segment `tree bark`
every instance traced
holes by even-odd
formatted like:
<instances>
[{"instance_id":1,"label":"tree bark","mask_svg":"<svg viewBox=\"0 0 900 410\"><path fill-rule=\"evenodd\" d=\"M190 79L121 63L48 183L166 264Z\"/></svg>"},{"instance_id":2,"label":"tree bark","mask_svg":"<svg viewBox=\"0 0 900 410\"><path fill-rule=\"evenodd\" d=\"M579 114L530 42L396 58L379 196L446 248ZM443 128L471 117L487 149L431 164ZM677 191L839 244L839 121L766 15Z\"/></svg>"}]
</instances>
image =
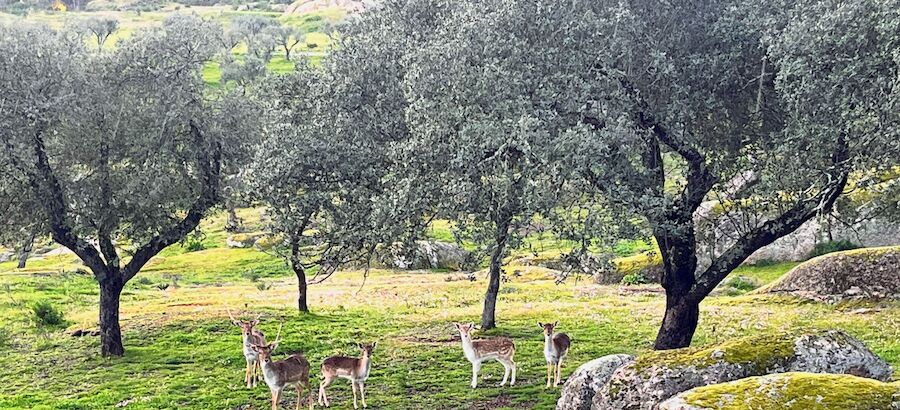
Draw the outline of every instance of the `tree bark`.
<instances>
[{"instance_id":1,"label":"tree bark","mask_svg":"<svg viewBox=\"0 0 900 410\"><path fill-rule=\"evenodd\" d=\"M298 310L303 313L309 313L308 300L308 284L304 266L301 260L301 253L300 240L303 233L311 218L311 215L306 217L302 220L301 224L297 229L290 237L290 254L289 258L291 267L298 279Z\"/></svg>"},{"instance_id":2,"label":"tree bark","mask_svg":"<svg viewBox=\"0 0 900 410\"><path fill-rule=\"evenodd\" d=\"M119 274L108 274L106 279L100 282L100 295L99 324L101 348L101 353L103 357L116 356L122 356L124 353L124 348L119 321L119 311L120 297L124 284Z\"/></svg>"},{"instance_id":3,"label":"tree bark","mask_svg":"<svg viewBox=\"0 0 900 410\"><path fill-rule=\"evenodd\" d=\"M19 255L17 269L24 269L26 266L27 260L33 248L33 244L35 237L34 235L31 235L24 245Z\"/></svg>"},{"instance_id":4,"label":"tree bark","mask_svg":"<svg viewBox=\"0 0 900 410\"><path fill-rule=\"evenodd\" d=\"M666 300L666 307L665 314L654 344L654 349L661 350L689 347L698 324L699 316L699 302L694 301L686 295L676 293L667 291Z\"/></svg>"},{"instance_id":5,"label":"tree bark","mask_svg":"<svg viewBox=\"0 0 900 410\"><path fill-rule=\"evenodd\" d=\"M491 329L496 327L496 321L495 317L497 298L499 293L501 274L502 259L509 233L509 226L511 222L511 217L504 217L502 221L497 225L495 246L490 260L489 277L489 282L484 303L481 323L482 329Z\"/></svg>"},{"instance_id":6,"label":"tree bark","mask_svg":"<svg viewBox=\"0 0 900 410\"><path fill-rule=\"evenodd\" d=\"M225 226L225 230L232 233L239 232L242 224L242 220L237 216L235 208L230 201L227 205L227 218Z\"/></svg>"}]
</instances>

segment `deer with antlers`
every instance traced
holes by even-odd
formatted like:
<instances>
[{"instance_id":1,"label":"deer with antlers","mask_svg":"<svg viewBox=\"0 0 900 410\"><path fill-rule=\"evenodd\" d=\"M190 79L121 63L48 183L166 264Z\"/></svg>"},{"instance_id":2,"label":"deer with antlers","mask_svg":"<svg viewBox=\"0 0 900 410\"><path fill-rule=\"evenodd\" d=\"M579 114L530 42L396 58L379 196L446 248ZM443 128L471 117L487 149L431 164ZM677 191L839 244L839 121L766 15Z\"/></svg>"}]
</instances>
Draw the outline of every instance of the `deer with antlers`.
<instances>
[{"instance_id":1,"label":"deer with antlers","mask_svg":"<svg viewBox=\"0 0 900 410\"><path fill-rule=\"evenodd\" d=\"M361 357L356 358L340 356L333 356L324 360L321 366L323 378L319 388L319 405L330 406L325 389L335 378L340 377L351 380L353 395L353 404L355 409L358 408L357 401L357 386L360 392L363 408L367 407L365 396L365 382L369 375L371 366L371 359L376 343L364 344L360 343L359 346L362 351Z\"/></svg>"},{"instance_id":2,"label":"deer with antlers","mask_svg":"<svg viewBox=\"0 0 900 410\"><path fill-rule=\"evenodd\" d=\"M474 323L463 324L457 323L453 323L460 332L465 357L472 363L472 374L471 387L474 389L477 385L478 373L483 362L491 359L499 361L504 367L505 371L504 376L500 385L505 385L511 373L511 378L510 385L514 385L516 380L516 364L513 358L515 351L515 347L512 340L504 337L478 340L473 340L471 333L475 326Z\"/></svg>"},{"instance_id":3,"label":"deer with antlers","mask_svg":"<svg viewBox=\"0 0 900 410\"><path fill-rule=\"evenodd\" d=\"M226 308L233 324L239 327L242 333L242 349L246 364L245 371L245 383L248 389L256 386L259 379L260 370L261 370L257 352L253 348L254 345L266 345L266 341L263 333L254 328L259 324L260 314L254 320L245 321L239 320L235 318L229 308Z\"/></svg>"},{"instance_id":4,"label":"deer with antlers","mask_svg":"<svg viewBox=\"0 0 900 410\"><path fill-rule=\"evenodd\" d=\"M286 387L293 386L297 389L297 401L296 410L300 409L303 398L303 389L307 389L309 409L313 409L313 401L309 378L311 365L302 353L295 353L282 360L273 361L271 355L280 342L281 325L279 330L274 342L266 345L253 345L253 350L258 353L260 363L264 379L271 392L272 398L272 410L277 410L281 394Z\"/></svg>"},{"instance_id":5,"label":"deer with antlers","mask_svg":"<svg viewBox=\"0 0 900 410\"><path fill-rule=\"evenodd\" d=\"M551 388L551 379L554 378L553 387L558 386L561 379L561 369L563 361L567 354L571 343L569 336L564 333L554 333L559 321L552 323L543 323L539 322L538 324L543 330L545 342L544 345L544 354L547 365L547 388Z\"/></svg>"}]
</instances>

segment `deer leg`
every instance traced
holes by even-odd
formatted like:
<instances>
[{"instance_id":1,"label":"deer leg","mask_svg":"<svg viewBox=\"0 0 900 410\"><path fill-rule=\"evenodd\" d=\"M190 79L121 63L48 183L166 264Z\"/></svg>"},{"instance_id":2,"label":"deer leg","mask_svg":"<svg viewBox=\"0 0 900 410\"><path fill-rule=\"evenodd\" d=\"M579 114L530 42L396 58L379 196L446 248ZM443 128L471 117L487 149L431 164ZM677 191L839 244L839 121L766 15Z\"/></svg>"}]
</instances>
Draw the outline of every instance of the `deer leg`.
<instances>
[{"instance_id":1,"label":"deer leg","mask_svg":"<svg viewBox=\"0 0 900 410\"><path fill-rule=\"evenodd\" d=\"M303 398L302 391L303 391L302 387L300 383L296 383L295 387L297 391L297 395L296 410L300 410L302 399Z\"/></svg>"},{"instance_id":2,"label":"deer leg","mask_svg":"<svg viewBox=\"0 0 900 410\"><path fill-rule=\"evenodd\" d=\"M504 368L504 375L502 381L501 380L500 386L505 386L509 377L510 371L509 363L504 360L500 360L500 362Z\"/></svg>"},{"instance_id":3,"label":"deer leg","mask_svg":"<svg viewBox=\"0 0 900 410\"><path fill-rule=\"evenodd\" d=\"M357 384L359 384L359 388L361 396L362 404L362 408L367 408L367 406L365 398L365 391L364 382L361 381Z\"/></svg>"},{"instance_id":4,"label":"deer leg","mask_svg":"<svg viewBox=\"0 0 900 410\"><path fill-rule=\"evenodd\" d=\"M558 386L561 380L561 376L562 358L560 358L557 364L556 369L556 375L555 382L554 386Z\"/></svg>"},{"instance_id":5,"label":"deer leg","mask_svg":"<svg viewBox=\"0 0 900 410\"><path fill-rule=\"evenodd\" d=\"M278 410L278 403L280 400L280 396L281 390L273 390L272 393L272 410Z\"/></svg>"},{"instance_id":6,"label":"deer leg","mask_svg":"<svg viewBox=\"0 0 900 410\"><path fill-rule=\"evenodd\" d=\"M326 387L332 382L332 378L326 376L323 380L320 385L320 405L323 405L327 407L330 406L327 396L326 391Z\"/></svg>"},{"instance_id":7,"label":"deer leg","mask_svg":"<svg viewBox=\"0 0 900 410\"><path fill-rule=\"evenodd\" d=\"M353 394L353 401L354 409L358 409L357 400L357 383L356 381L351 379L351 382Z\"/></svg>"},{"instance_id":8,"label":"deer leg","mask_svg":"<svg viewBox=\"0 0 900 410\"><path fill-rule=\"evenodd\" d=\"M511 369L512 367L510 386L516 385L515 384L516 380L516 376L517 366L514 360L510 359Z\"/></svg>"},{"instance_id":9,"label":"deer leg","mask_svg":"<svg viewBox=\"0 0 900 410\"><path fill-rule=\"evenodd\" d=\"M552 363L548 362L547 361L546 372L546 386L547 388L551 387L551 381Z\"/></svg>"},{"instance_id":10,"label":"deer leg","mask_svg":"<svg viewBox=\"0 0 900 410\"><path fill-rule=\"evenodd\" d=\"M471 388L476 388L477 384L478 373L480 369L481 365L481 363L480 362L476 362L472 364L472 373Z\"/></svg>"}]
</instances>

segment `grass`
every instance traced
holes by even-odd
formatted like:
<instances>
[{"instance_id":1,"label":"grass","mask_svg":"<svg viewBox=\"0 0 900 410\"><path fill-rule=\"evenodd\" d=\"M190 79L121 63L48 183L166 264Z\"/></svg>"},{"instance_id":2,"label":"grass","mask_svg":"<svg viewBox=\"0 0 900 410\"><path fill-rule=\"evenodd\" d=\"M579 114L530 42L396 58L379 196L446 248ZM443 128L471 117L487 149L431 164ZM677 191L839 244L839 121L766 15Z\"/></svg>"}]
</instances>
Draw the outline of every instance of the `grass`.
<instances>
[{"instance_id":1,"label":"grass","mask_svg":"<svg viewBox=\"0 0 900 410\"><path fill-rule=\"evenodd\" d=\"M226 249L223 212L202 222L204 251L188 252L180 245L171 246L124 289L121 307L126 354L123 358L100 359L97 336L70 337L67 331L93 328L97 315L97 285L71 254L30 260L27 269L17 270L13 261L0 264L0 335L0 409L109 409L119 405L129 409L177 409L267 408L269 395L265 386L249 389L242 387L243 360L240 349L240 331L229 322L226 307L247 316L263 313L261 329L271 337L282 322L284 341L275 356L280 359L290 352L303 351L314 365L314 384L318 383L317 363L333 354L357 355L356 342L378 341L367 397L373 408L406 409L552 409L560 391L544 388L543 340L536 322L558 320L574 342L563 376L567 376L581 363L606 354L649 352L664 306L664 297L656 292L634 293L577 280L557 285L546 269L533 266L510 266L523 272L503 283L498 308L499 328L476 336L504 335L516 340L519 383L513 387L498 388L503 368L497 363L485 364L478 390L468 388L471 367L464 359L452 321L478 321L486 278L478 273L475 281L452 280L458 273L373 271L366 277L360 271L345 271L310 289L310 305L315 313L301 316L295 309L296 280L279 258L250 249ZM739 336L834 328L847 330L896 367L900 364L900 330L896 324L900 302L811 303L779 296L722 294L708 298L703 304L694 346L705 346ZM39 326L30 319L32 306L43 300L64 312L69 325L65 331ZM735 273L762 285L778 277L795 264L740 267ZM337 382L331 389L334 409L349 409L352 398L348 382ZM238 212L249 230L261 229L260 211L246 208ZM648 257L646 251L634 245L637 254L623 259L637 266ZM446 223L432 226L432 237L443 238ZM287 392L281 405L291 409L295 395ZM865 315L846 313L861 307L874 309ZM159 287L172 282L175 275L178 286Z\"/></svg>"}]
</instances>

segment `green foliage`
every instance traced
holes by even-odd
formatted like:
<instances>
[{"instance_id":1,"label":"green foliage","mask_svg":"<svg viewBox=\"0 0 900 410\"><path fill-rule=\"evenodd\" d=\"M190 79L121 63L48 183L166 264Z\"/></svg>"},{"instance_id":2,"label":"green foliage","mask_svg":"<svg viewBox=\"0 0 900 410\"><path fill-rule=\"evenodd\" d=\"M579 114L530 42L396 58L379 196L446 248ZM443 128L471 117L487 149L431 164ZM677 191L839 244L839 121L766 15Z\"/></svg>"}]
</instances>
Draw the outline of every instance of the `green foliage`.
<instances>
[{"instance_id":1,"label":"green foliage","mask_svg":"<svg viewBox=\"0 0 900 410\"><path fill-rule=\"evenodd\" d=\"M754 279L744 276L737 275L725 281L719 286L725 289L727 294L732 295L739 295L756 289L760 286Z\"/></svg>"},{"instance_id":2,"label":"green foliage","mask_svg":"<svg viewBox=\"0 0 900 410\"><path fill-rule=\"evenodd\" d=\"M837 241L818 242L810 253L807 259L809 259L833 252L857 249L862 247L849 240L840 240Z\"/></svg>"},{"instance_id":3,"label":"green foliage","mask_svg":"<svg viewBox=\"0 0 900 410\"><path fill-rule=\"evenodd\" d=\"M69 323L65 320L64 313L51 302L47 300L42 300L34 303L31 307L33 318L39 327L55 328L64 327Z\"/></svg>"},{"instance_id":4,"label":"green foliage","mask_svg":"<svg viewBox=\"0 0 900 410\"><path fill-rule=\"evenodd\" d=\"M194 252L204 250L205 246L203 242L203 238L194 236L189 236L185 241L184 248L186 252Z\"/></svg>"},{"instance_id":5,"label":"green foliage","mask_svg":"<svg viewBox=\"0 0 900 410\"><path fill-rule=\"evenodd\" d=\"M644 275L639 272L634 273L629 273L622 277L620 284L624 285L630 285L628 286L636 285L645 284L649 282L649 281Z\"/></svg>"}]
</instances>

